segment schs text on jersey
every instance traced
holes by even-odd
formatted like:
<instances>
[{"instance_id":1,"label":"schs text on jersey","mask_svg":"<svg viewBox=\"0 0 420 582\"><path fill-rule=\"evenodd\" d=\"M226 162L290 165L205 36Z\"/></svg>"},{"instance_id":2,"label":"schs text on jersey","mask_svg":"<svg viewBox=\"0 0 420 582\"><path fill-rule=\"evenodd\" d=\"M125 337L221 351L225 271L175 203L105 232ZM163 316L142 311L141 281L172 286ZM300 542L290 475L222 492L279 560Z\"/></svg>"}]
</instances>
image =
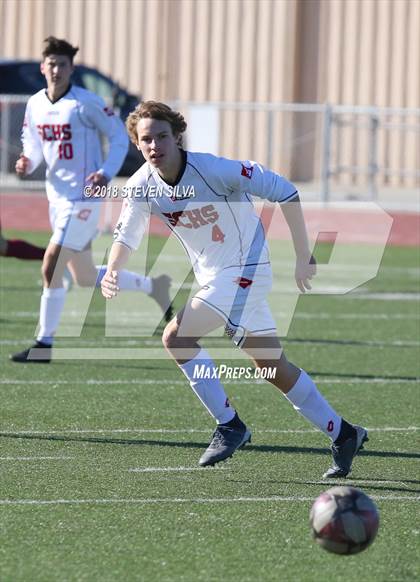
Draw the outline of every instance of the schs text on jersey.
<instances>
[{"instance_id":1,"label":"schs text on jersey","mask_svg":"<svg viewBox=\"0 0 420 582\"><path fill-rule=\"evenodd\" d=\"M201 207L199 207L182 211L170 212L163 212L162 214L167 218L170 225L176 227L184 227L190 229L194 228L195 229L208 224L213 224L219 219L219 214L212 204Z\"/></svg>"},{"instance_id":2,"label":"schs text on jersey","mask_svg":"<svg viewBox=\"0 0 420 582\"><path fill-rule=\"evenodd\" d=\"M68 124L41 124L37 125L38 132L40 136L43 141L66 141L71 140L72 137L71 124L67 123Z\"/></svg>"}]
</instances>

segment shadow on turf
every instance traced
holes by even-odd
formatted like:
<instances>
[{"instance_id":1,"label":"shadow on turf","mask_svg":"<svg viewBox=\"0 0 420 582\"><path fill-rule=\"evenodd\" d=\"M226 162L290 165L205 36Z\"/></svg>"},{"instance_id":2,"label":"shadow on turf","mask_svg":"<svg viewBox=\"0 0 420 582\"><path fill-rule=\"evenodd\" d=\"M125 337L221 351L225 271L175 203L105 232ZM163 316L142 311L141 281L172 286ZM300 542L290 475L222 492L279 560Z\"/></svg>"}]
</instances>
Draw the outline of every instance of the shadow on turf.
<instances>
[{"instance_id":1,"label":"shadow on turf","mask_svg":"<svg viewBox=\"0 0 420 582\"><path fill-rule=\"evenodd\" d=\"M54 435L39 435L4 433L0 433L0 437L9 438L15 438L33 440L42 440L66 442L81 442L105 444L134 445L149 445L166 446L188 448L198 448L202 449L206 447L207 443L168 441L159 441L147 439L118 439L102 437L77 437ZM295 453L325 454L327 450L319 448L315 448L288 446L247 445L246 450L252 450L260 452ZM382 486L366 483L366 478L359 479L350 477L347 481L351 484L357 486L359 480L363 485L363 489L375 491L395 491L393 492L419 493L420 490L406 487ZM359 455L369 456L386 457L420 458L420 454L414 453L399 453L388 451L361 451ZM316 484L310 481L294 480L277 480L276 478L275 483L300 484ZM412 480L402 479L398 481L391 481L389 482L401 483L420 484L420 481ZM368 478L369 481L383 481L383 479ZM326 480L325 483L331 483L332 487L332 481Z\"/></svg>"},{"instance_id":2,"label":"shadow on turf","mask_svg":"<svg viewBox=\"0 0 420 582\"><path fill-rule=\"evenodd\" d=\"M333 339L311 338L298 338L288 337L283 339L284 343L303 343L316 344L337 345L341 345L345 346L349 345L354 346L383 347L401 348L405 347L409 347L416 348L411 343L407 342L395 343L382 341L368 340L362 341L364 340Z\"/></svg>"},{"instance_id":3,"label":"shadow on turf","mask_svg":"<svg viewBox=\"0 0 420 582\"><path fill-rule=\"evenodd\" d=\"M385 491L404 492L411 493L411 492L419 494L420 493L420 489L418 488L399 487L386 485L376 485L367 483L366 481L384 481L383 479L373 479L369 477L368 479L359 478L352 478L351 476L347 479L351 485L358 486L358 483L360 480L360 484L364 489L368 489L376 491ZM420 485L420 481L402 479L398 481L389 480L385 479L386 482L395 483L408 483L418 485Z\"/></svg>"},{"instance_id":4,"label":"shadow on turf","mask_svg":"<svg viewBox=\"0 0 420 582\"><path fill-rule=\"evenodd\" d=\"M309 370L311 371L306 372L311 376L316 376L320 378L338 378L361 379L385 380L401 380L417 382L419 381L419 377L413 376L379 376L371 374L349 374L333 372L327 373Z\"/></svg>"},{"instance_id":5,"label":"shadow on turf","mask_svg":"<svg viewBox=\"0 0 420 582\"><path fill-rule=\"evenodd\" d=\"M420 489L417 489L405 487L398 487L385 485L381 486L366 483L366 480L362 479L356 479L349 476L348 478L340 481L337 485L343 484L344 482L349 485L361 488L364 490L383 492L395 492L416 493L420 493ZM403 479L398 482L401 483L409 483L412 481L407 481ZM326 483L332 483L331 480L325 480ZM359 487L358 481L362 481ZM307 484L311 483L304 482L302 483ZM420 482L413 482L419 484Z\"/></svg>"},{"instance_id":6,"label":"shadow on turf","mask_svg":"<svg viewBox=\"0 0 420 582\"><path fill-rule=\"evenodd\" d=\"M105 437L92 437L60 435L11 433L0 432L0 437L6 438L71 442L82 442L104 444L162 446L188 448L203 448L207 447L208 443L174 441L143 439L121 439ZM252 451L272 453L283 453L326 454L327 449L321 448L294 446L268 445L255 445L249 444L245 447L247 451ZM378 451L362 450L358 456L366 456L388 458L420 458L420 453L412 452Z\"/></svg>"},{"instance_id":7,"label":"shadow on turf","mask_svg":"<svg viewBox=\"0 0 420 582\"><path fill-rule=\"evenodd\" d=\"M367 481L385 481L382 479L366 479L362 478L358 479L351 476L347 478L342 478L337 480L325 479L321 481L310 481L298 479L268 479L259 481L265 485L275 484L276 485L282 484L291 485L309 485L318 487L324 485L332 487L345 485L357 487L365 490L393 492L420 493L420 489L382 485L382 486L367 483ZM420 485L420 481L402 479L398 481L386 481L390 483L412 483ZM234 478L227 476L225 479L231 483L244 483L244 480ZM246 481L246 483L252 484L252 481Z\"/></svg>"}]
</instances>

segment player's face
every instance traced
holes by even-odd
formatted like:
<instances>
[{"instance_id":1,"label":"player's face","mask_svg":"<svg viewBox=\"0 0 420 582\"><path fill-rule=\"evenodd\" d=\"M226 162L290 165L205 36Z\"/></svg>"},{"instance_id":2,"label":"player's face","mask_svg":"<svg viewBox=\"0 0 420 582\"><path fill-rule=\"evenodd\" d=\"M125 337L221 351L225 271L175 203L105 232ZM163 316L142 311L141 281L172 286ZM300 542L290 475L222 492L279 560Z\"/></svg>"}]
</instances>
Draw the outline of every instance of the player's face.
<instances>
[{"instance_id":1,"label":"player's face","mask_svg":"<svg viewBox=\"0 0 420 582\"><path fill-rule=\"evenodd\" d=\"M46 79L48 88L58 92L62 90L66 90L70 82L70 78L74 68L68 56L64 55L48 55L41 65L41 71Z\"/></svg>"},{"instance_id":2,"label":"player's face","mask_svg":"<svg viewBox=\"0 0 420 582\"><path fill-rule=\"evenodd\" d=\"M137 147L143 155L146 161L158 169L160 174L164 177L172 177L173 173L176 176L181 164L181 157L177 137L172 133L172 129L170 123L164 120L145 118L140 120L137 126L138 142Z\"/></svg>"}]
</instances>

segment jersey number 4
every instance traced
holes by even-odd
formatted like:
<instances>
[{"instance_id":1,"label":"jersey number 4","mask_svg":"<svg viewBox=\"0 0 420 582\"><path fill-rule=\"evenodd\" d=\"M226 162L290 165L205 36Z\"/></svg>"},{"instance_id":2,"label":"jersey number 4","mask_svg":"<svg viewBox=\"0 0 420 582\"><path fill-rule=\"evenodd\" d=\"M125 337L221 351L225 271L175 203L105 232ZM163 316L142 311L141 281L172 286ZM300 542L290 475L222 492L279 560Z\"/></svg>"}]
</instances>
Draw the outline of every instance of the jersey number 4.
<instances>
[{"instance_id":1,"label":"jersey number 4","mask_svg":"<svg viewBox=\"0 0 420 582\"><path fill-rule=\"evenodd\" d=\"M220 242L223 243L225 238L225 236L217 224L215 224L212 229L212 240L216 242Z\"/></svg>"},{"instance_id":2,"label":"jersey number 4","mask_svg":"<svg viewBox=\"0 0 420 582\"><path fill-rule=\"evenodd\" d=\"M73 159L73 149L72 144L67 142L63 143L61 142L58 149L59 159Z\"/></svg>"}]
</instances>

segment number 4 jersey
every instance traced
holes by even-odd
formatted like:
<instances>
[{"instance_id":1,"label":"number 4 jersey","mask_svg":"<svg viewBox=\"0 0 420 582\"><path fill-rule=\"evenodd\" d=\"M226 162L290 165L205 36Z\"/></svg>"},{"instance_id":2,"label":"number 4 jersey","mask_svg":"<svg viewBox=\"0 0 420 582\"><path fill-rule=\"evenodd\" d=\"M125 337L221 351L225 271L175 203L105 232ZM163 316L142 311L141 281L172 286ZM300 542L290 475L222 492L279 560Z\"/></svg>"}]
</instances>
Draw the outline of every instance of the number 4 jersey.
<instances>
[{"instance_id":1,"label":"number 4 jersey","mask_svg":"<svg viewBox=\"0 0 420 582\"><path fill-rule=\"evenodd\" d=\"M104 103L102 99L89 91L76 86L70 86L67 92L55 102L51 102L44 88L30 98L27 104L22 134L23 154L30 159L29 173L33 172L44 158L46 163L46 188L49 201L70 200L84 200L84 189L88 175L99 170L111 178L119 171L128 149L128 137L123 124ZM100 134L104 134L109 139L109 154L103 163Z\"/></svg>"},{"instance_id":2,"label":"number 4 jersey","mask_svg":"<svg viewBox=\"0 0 420 582\"><path fill-rule=\"evenodd\" d=\"M176 185L168 185L150 164L146 163L130 178L123 190L124 200L122 212L115 233L115 239L132 249L137 248L146 229L150 214L156 215L165 222L182 244L190 259L198 282L203 286L225 268L269 264L269 258L263 226L254 209L251 195L275 202L286 202L298 196L295 186L279 175L251 161L241 162L216 157L210 154L183 152L183 167Z\"/></svg>"}]
</instances>

